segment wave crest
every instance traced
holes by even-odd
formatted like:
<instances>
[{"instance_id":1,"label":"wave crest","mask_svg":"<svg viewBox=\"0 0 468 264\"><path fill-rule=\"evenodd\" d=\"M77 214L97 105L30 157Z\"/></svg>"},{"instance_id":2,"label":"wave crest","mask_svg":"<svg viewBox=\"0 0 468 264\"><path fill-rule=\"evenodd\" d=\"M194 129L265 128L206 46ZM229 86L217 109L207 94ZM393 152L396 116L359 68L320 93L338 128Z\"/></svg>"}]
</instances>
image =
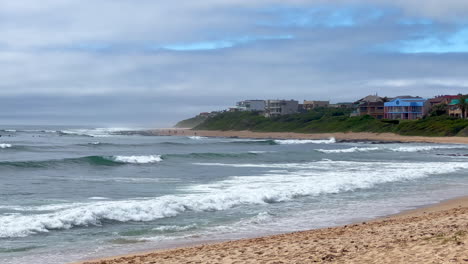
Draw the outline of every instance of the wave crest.
<instances>
[{"instance_id":1,"label":"wave crest","mask_svg":"<svg viewBox=\"0 0 468 264\"><path fill-rule=\"evenodd\" d=\"M366 148L352 147L353 148L339 149L315 149L320 152L329 154L332 153L345 153L362 152L366 152L378 150L380 149L377 147L370 147Z\"/></svg>"},{"instance_id":2,"label":"wave crest","mask_svg":"<svg viewBox=\"0 0 468 264\"><path fill-rule=\"evenodd\" d=\"M116 166L124 164L148 164L161 162L163 160L160 155L150 155L146 156L89 156L83 157L52 160L21 161L10 161L0 162L0 166L14 167L19 168L47 168L57 166L69 165L78 164L85 164L95 166Z\"/></svg>"},{"instance_id":3,"label":"wave crest","mask_svg":"<svg viewBox=\"0 0 468 264\"><path fill-rule=\"evenodd\" d=\"M112 157L113 160L117 162L127 163L136 164L140 164L157 163L162 161L162 159L160 155L150 155L146 156L116 156Z\"/></svg>"},{"instance_id":4,"label":"wave crest","mask_svg":"<svg viewBox=\"0 0 468 264\"><path fill-rule=\"evenodd\" d=\"M187 138L194 140L208 139L206 138L208 137L197 136L190 136Z\"/></svg>"},{"instance_id":5,"label":"wave crest","mask_svg":"<svg viewBox=\"0 0 468 264\"><path fill-rule=\"evenodd\" d=\"M152 221L163 218L173 217L188 211L206 212L226 210L237 206L283 202L297 199L301 197L344 192L365 188L371 188L378 184L400 181L413 180L439 174L451 173L468 169L468 162L403 162L399 163L385 162L364 162L323 160L318 162L285 164L265 164L265 167L286 168L287 170L276 173L270 172L257 176L239 176L208 184L192 185L185 188L190 194L170 195L146 199L115 201L96 201L78 204L60 208L53 212L30 215L6 215L0 216L0 237L19 237L59 229L67 229L79 226L100 225L108 221L128 222L133 221ZM257 221L264 221L264 215Z\"/></svg>"},{"instance_id":6,"label":"wave crest","mask_svg":"<svg viewBox=\"0 0 468 264\"><path fill-rule=\"evenodd\" d=\"M331 144L336 143L336 139L332 137L327 140L312 140L294 139L280 140L276 140L274 141L278 144L319 144Z\"/></svg>"},{"instance_id":7,"label":"wave crest","mask_svg":"<svg viewBox=\"0 0 468 264\"><path fill-rule=\"evenodd\" d=\"M11 144L3 143L0 144L0 149L12 148L11 147L13 146Z\"/></svg>"}]
</instances>

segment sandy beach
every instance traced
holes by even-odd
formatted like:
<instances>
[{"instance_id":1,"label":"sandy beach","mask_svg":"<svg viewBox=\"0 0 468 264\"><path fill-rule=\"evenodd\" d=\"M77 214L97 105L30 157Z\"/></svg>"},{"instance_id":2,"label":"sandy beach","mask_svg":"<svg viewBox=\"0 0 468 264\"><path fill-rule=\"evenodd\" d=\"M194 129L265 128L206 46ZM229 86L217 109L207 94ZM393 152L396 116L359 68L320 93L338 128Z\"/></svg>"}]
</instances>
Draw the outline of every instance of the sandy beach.
<instances>
[{"instance_id":1,"label":"sandy beach","mask_svg":"<svg viewBox=\"0 0 468 264\"><path fill-rule=\"evenodd\" d=\"M182 136L193 136L216 137L236 137L240 138L287 139L321 139L334 138L340 141L357 141L361 140L363 141L368 140L393 142L391 141L400 142L414 142L439 143L468 144L468 137L432 137L410 136L404 136L391 133L356 133L352 132L346 133L330 133L308 134L299 133L277 132L263 132L241 131L210 131L183 129L160 129L151 131L152 134L157 135Z\"/></svg>"},{"instance_id":2,"label":"sandy beach","mask_svg":"<svg viewBox=\"0 0 468 264\"><path fill-rule=\"evenodd\" d=\"M219 243L167 250L82 262L82 264L119 264L130 263L134 264L177 263L468 263L468 197L448 201L432 206L414 210L372 221L352 224L339 227L321 229Z\"/></svg>"},{"instance_id":3,"label":"sandy beach","mask_svg":"<svg viewBox=\"0 0 468 264\"><path fill-rule=\"evenodd\" d=\"M298 232L255 238L200 245L121 256L83 262L79 264L113 264L198 263L355 263L468 263L468 196L437 204L366 222L355 223L343 226ZM261 133L246 131L198 131L179 129L152 130L153 134L166 135L219 137L294 139L323 139L333 137L337 140L362 140L414 142L450 143L468 144L468 138L454 137L411 137L392 134L352 133L304 134L292 133Z\"/></svg>"}]
</instances>

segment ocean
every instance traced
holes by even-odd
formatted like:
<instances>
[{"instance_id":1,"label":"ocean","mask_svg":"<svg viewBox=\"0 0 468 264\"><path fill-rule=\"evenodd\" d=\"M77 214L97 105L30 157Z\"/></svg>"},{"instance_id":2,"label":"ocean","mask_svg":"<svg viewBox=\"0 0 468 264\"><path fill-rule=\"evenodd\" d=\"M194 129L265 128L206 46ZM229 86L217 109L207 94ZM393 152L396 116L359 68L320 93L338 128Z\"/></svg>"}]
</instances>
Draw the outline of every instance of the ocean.
<instances>
[{"instance_id":1,"label":"ocean","mask_svg":"<svg viewBox=\"0 0 468 264\"><path fill-rule=\"evenodd\" d=\"M452 144L362 142L338 142L334 139L312 140L292 140L151 136L133 129L45 127L0 127L0 264L62 263L156 249L334 226L376 218L463 195L468 195L468 146Z\"/></svg>"}]
</instances>

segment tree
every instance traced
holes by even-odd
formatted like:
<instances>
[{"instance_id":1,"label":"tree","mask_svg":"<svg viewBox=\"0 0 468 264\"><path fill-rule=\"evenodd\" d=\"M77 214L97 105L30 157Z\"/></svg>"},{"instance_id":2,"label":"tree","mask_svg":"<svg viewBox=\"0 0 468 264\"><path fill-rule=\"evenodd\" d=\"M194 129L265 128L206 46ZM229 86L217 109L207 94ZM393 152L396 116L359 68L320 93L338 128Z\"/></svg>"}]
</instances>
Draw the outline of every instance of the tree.
<instances>
[{"instance_id":1,"label":"tree","mask_svg":"<svg viewBox=\"0 0 468 264\"><path fill-rule=\"evenodd\" d=\"M462 114L462 118L466 118L467 117L468 107L468 95L464 95L460 94L459 93L458 98L459 101L457 105L460 109Z\"/></svg>"},{"instance_id":2,"label":"tree","mask_svg":"<svg viewBox=\"0 0 468 264\"><path fill-rule=\"evenodd\" d=\"M448 107L447 104L443 103L435 105L434 105L430 113L430 116L441 116L447 114Z\"/></svg>"}]
</instances>

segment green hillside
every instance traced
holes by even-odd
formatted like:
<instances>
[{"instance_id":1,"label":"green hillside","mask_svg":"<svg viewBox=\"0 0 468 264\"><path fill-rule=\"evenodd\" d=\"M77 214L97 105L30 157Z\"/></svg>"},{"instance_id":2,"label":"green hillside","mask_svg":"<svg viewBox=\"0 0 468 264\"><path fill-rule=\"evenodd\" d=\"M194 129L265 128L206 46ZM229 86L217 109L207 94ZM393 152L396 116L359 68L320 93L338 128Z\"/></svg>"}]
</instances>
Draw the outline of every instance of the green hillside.
<instances>
[{"instance_id":1,"label":"green hillside","mask_svg":"<svg viewBox=\"0 0 468 264\"><path fill-rule=\"evenodd\" d=\"M184 120L183 120L179 122L174 126L177 128L192 128L197 126L204 122L207 118L208 117L198 115L198 116Z\"/></svg>"},{"instance_id":2,"label":"green hillside","mask_svg":"<svg viewBox=\"0 0 468 264\"><path fill-rule=\"evenodd\" d=\"M272 118L266 118L258 113L252 112L228 112L219 114L213 117L208 118L193 128L199 130L246 130L262 132L287 132L310 133L353 132L373 132L377 133L390 132L405 135L432 136L468 136L468 120L456 119L447 116L429 117L419 120L406 120L402 121L394 120L378 120L370 116L353 117L349 117L350 111L346 109L320 108L307 113L288 115Z\"/></svg>"}]
</instances>

